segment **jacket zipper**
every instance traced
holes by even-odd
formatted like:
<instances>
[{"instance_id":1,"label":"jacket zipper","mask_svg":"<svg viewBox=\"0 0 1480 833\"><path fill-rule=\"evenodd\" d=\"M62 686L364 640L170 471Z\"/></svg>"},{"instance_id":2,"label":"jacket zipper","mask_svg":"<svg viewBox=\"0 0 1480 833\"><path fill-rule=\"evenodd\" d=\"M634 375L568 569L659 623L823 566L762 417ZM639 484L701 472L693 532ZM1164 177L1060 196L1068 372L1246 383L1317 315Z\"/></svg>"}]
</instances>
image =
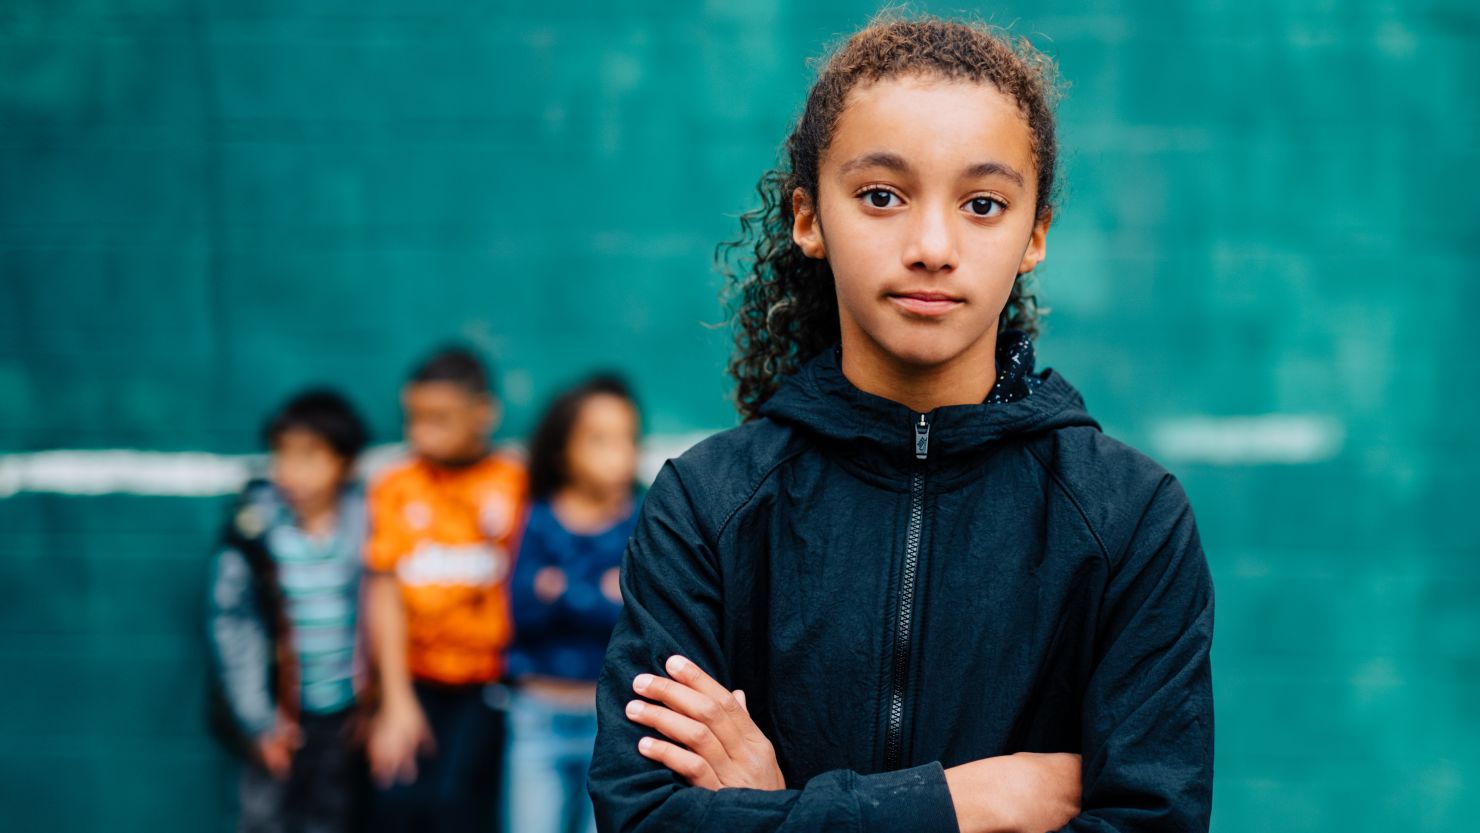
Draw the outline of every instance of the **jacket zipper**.
<instances>
[{"instance_id":1,"label":"jacket zipper","mask_svg":"<svg viewBox=\"0 0 1480 833\"><path fill-rule=\"evenodd\" d=\"M923 520L924 475L923 462L917 465L911 476L911 495L893 649L893 657L885 752L885 770L890 771L898 769L902 763L904 697L909 667L909 650ZM914 425L915 455L918 461L927 460L930 428L926 414L921 414Z\"/></svg>"}]
</instances>

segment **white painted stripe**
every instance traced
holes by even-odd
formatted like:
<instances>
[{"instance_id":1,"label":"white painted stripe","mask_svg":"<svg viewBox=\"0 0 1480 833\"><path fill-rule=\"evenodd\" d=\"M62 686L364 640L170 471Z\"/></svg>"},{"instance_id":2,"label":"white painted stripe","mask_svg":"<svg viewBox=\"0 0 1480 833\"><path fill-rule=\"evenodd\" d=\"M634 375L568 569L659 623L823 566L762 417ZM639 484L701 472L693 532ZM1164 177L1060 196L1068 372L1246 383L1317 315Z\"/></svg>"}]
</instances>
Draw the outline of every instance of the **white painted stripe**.
<instances>
[{"instance_id":1,"label":"white painted stripe","mask_svg":"<svg viewBox=\"0 0 1480 833\"><path fill-rule=\"evenodd\" d=\"M1340 453L1345 437L1345 427L1339 419L1329 415L1276 413L1272 414L1225 417L1187 417L1163 420L1152 428L1152 444L1157 456L1168 461L1232 465L1271 464L1307 464L1330 459Z\"/></svg>"},{"instance_id":2,"label":"white painted stripe","mask_svg":"<svg viewBox=\"0 0 1480 833\"><path fill-rule=\"evenodd\" d=\"M97 495L111 493L181 496L209 496L238 491L248 478L251 458L195 452L162 453L133 450L104 450L90 451L57 450L0 456L0 498L23 492L45 492L76 495Z\"/></svg>"},{"instance_id":3,"label":"white painted stripe","mask_svg":"<svg viewBox=\"0 0 1480 833\"><path fill-rule=\"evenodd\" d=\"M266 455L231 455L196 452L165 452L125 449L102 450L52 450L26 453L0 454L0 499L24 492L78 495L128 494L153 496L206 497L234 494L253 476L265 473ZM676 456L712 432L689 433L646 437L639 465L639 476L649 484L667 459ZM358 468L361 475L368 478L406 455L402 444L375 446L362 455Z\"/></svg>"},{"instance_id":4,"label":"white painted stripe","mask_svg":"<svg viewBox=\"0 0 1480 833\"><path fill-rule=\"evenodd\" d=\"M100 450L55 450L0 455L0 499L25 492L77 495L127 494L155 496L203 497L236 494L251 476L265 473L266 458L263 454L229 455L200 452L164 452L124 449ZM1306 464L1330 459L1340 452L1346 435L1340 419L1324 414L1276 414L1230 417L1184 417L1164 420L1154 425L1150 439L1156 456L1167 461L1232 465L1269 464ZM663 464L714 432L700 432L647 436L639 464L639 477L650 484ZM372 447L360 458L359 473L367 478L405 456L404 445L392 444Z\"/></svg>"}]
</instances>

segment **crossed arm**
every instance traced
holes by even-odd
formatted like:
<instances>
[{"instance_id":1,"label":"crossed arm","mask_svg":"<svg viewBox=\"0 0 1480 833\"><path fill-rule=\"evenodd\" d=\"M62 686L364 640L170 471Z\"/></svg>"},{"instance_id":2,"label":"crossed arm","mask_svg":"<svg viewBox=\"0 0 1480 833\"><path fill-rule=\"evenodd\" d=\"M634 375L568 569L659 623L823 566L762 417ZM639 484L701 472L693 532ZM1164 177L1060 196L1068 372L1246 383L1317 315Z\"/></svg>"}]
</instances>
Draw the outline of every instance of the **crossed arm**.
<instances>
[{"instance_id":1,"label":"crossed arm","mask_svg":"<svg viewBox=\"0 0 1480 833\"><path fill-rule=\"evenodd\" d=\"M637 752L668 767L694 786L712 790L735 787L778 791L786 788L773 746L749 716L743 691L729 691L692 662L675 654L666 662L667 677L645 673L633 678L633 689L642 699L632 699L624 709L629 720L657 731L664 737L644 737L638 742ZM961 833L1007 833L1052 830L1063 826L1079 812L1080 782L1080 755L1067 753L1022 753L983 759L944 770Z\"/></svg>"}]
</instances>

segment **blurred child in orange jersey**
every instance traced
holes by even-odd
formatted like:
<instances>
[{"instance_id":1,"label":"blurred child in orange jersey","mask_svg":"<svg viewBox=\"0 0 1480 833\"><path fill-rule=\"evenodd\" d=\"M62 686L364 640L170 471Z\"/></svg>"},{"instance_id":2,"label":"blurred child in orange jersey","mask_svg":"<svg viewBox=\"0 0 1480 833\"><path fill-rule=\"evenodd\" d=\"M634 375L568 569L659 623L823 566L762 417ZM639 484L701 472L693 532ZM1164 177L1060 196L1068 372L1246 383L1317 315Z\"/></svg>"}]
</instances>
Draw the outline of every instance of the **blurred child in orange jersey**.
<instances>
[{"instance_id":1,"label":"blurred child in orange jersey","mask_svg":"<svg viewBox=\"0 0 1480 833\"><path fill-rule=\"evenodd\" d=\"M383 699L371 727L367 749L377 786L371 813L372 829L404 831L495 831L506 739L505 713L490 706L487 687L504 673L504 651L513 633L506 588L527 479L522 464L492 452L489 437L499 421L499 408L484 365L468 350L453 348L436 353L417 368L402 392L406 436L413 458L383 474L371 487L369 502L371 531L367 547L366 615Z\"/></svg>"}]
</instances>

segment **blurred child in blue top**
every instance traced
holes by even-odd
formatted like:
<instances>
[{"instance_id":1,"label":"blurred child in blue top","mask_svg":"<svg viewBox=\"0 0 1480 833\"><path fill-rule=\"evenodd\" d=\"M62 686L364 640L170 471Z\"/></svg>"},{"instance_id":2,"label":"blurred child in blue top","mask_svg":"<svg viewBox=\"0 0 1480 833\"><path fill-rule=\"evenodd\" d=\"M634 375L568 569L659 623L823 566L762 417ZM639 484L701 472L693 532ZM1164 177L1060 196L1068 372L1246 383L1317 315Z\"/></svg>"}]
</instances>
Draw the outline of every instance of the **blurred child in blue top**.
<instances>
[{"instance_id":1,"label":"blurred child in blue top","mask_svg":"<svg viewBox=\"0 0 1480 833\"><path fill-rule=\"evenodd\" d=\"M214 563L209 610L209 631L214 657L217 730L244 758L240 789L240 830L330 833L358 829L366 782L362 751L356 741L359 567L365 532L364 496L353 478L353 463L368 439L366 429L348 401L330 390L312 390L296 396L270 419L263 434L271 453L270 479L249 482L227 526Z\"/></svg>"},{"instance_id":2,"label":"blurred child in blue top","mask_svg":"<svg viewBox=\"0 0 1480 833\"><path fill-rule=\"evenodd\" d=\"M596 732L595 685L610 635L622 605L617 571L636 516L639 412L628 387L617 377L602 374L558 395L544 414L531 440L529 466L530 507L511 585L515 638L508 660L508 673L516 682L511 702L510 829L526 833L575 833L595 830L586 780Z\"/></svg>"}]
</instances>

